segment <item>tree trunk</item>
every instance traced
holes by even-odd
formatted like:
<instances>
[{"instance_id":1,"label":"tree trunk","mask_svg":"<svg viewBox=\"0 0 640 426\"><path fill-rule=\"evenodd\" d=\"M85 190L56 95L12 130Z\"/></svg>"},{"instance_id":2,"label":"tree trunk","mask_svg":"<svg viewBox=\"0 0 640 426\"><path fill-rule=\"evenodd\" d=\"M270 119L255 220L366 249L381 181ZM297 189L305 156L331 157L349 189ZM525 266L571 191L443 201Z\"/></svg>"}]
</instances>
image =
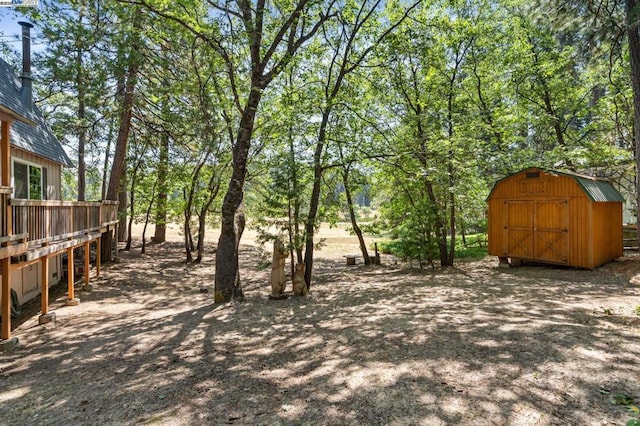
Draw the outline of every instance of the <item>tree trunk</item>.
<instances>
[{"instance_id":1,"label":"tree trunk","mask_svg":"<svg viewBox=\"0 0 640 426\"><path fill-rule=\"evenodd\" d=\"M458 226L459 224L460 229L460 233L462 242L465 247L467 247L467 243L466 234L467 233L465 220L461 219L456 221ZM462 217L462 215L463 211L461 207L459 207L460 212ZM460 218L460 217L461 216L457 217Z\"/></svg>"},{"instance_id":2,"label":"tree trunk","mask_svg":"<svg viewBox=\"0 0 640 426\"><path fill-rule=\"evenodd\" d=\"M119 195L122 191L122 183L121 181L125 171L125 161L127 149L127 144L131 125L131 121L137 77L140 63L140 34L142 26L142 9L138 8L135 15L133 24L134 32L129 59L128 69L125 81L124 88L125 92L122 98L122 104L119 127L113 160L109 182L106 197L107 200L120 200ZM110 232L105 234L102 240L104 245L102 252L105 257L104 261L110 261L111 247L113 243L111 240L112 236ZM119 234L123 234L125 228L120 226ZM123 212L123 206L119 206L119 213ZM120 235L114 237L120 239ZM126 212L126 206L124 208Z\"/></svg>"},{"instance_id":3,"label":"tree trunk","mask_svg":"<svg viewBox=\"0 0 640 426\"><path fill-rule=\"evenodd\" d=\"M235 217L244 197L244 187L248 157L257 109L261 99L262 93L254 75L252 79L251 91L246 105L243 110L235 146L233 148L233 166L232 175L222 204L222 215L221 232L218 242L216 257L215 288L214 299L216 303L226 303L235 298L242 299L243 295L241 287L236 287L238 273L237 236L235 224Z\"/></svg>"},{"instance_id":4,"label":"tree trunk","mask_svg":"<svg viewBox=\"0 0 640 426\"><path fill-rule=\"evenodd\" d=\"M636 168L636 209L637 231L637 243L640 247L640 41L639 24L640 12L638 9L638 0L626 0L627 27L627 31L630 59L631 78L633 94L633 137Z\"/></svg>"},{"instance_id":5,"label":"tree trunk","mask_svg":"<svg viewBox=\"0 0 640 426\"><path fill-rule=\"evenodd\" d=\"M431 204L430 208L435 227L435 235L438 246L440 265L443 266L448 266L448 256L447 231L445 221L440 213L440 211L436 196L434 191L432 182L430 180L426 180L425 185L427 192L428 198Z\"/></svg>"},{"instance_id":6,"label":"tree trunk","mask_svg":"<svg viewBox=\"0 0 640 426\"><path fill-rule=\"evenodd\" d=\"M357 222L350 189L348 185L348 170L346 165L342 172L343 182L345 189L345 194L351 221L352 227L358 239L360 247L364 260L365 265L370 265L371 261L369 257L368 253L364 239L363 234Z\"/></svg>"},{"instance_id":7,"label":"tree trunk","mask_svg":"<svg viewBox=\"0 0 640 426\"><path fill-rule=\"evenodd\" d=\"M441 266L453 266L454 261L455 249L456 221L456 206L454 189L455 187L454 168L453 164L454 158L453 140L454 134L454 110L455 84L458 74L458 67L462 61L459 55L456 61L456 66L450 80L448 98L447 114L448 126L448 137L449 149L447 159L448 191L449 215L449 230L450 244L446 259L446 264Z\"/></svg>"},{"instance_id":8,"label":"tree trunk","mask_svg":"<svg viewBox=\"0 0 640 426\"><path fill-rule=\"evenodd\" d=\"M255 3L243 1L236 2L248 36L248 45L250 54L249 63L251 74L248 97L242 111L235 144L232 151L233 157L233 170L222 205L222 215L221 232L217 246L214 299L216 303L223 303L235 298L240 299L244 298L238 277L238 259L237 246L239 242L235 221L235 216L243 200L248 158L257 110L259 106L263 91L268 85L289 63L302 44L311 38L332 15L328 13L320 13L316 22L308 22L306 15L312 2L308 0L299 0L290 15L284 14L281 26L277 25L269 30L274 36L267 47L263 46L265 35L265 11L272 10L271 6L262 1ZM275 60L273 54L277 51L283 53L283 59ZM231 70L236 66L227 56L225 60ZM234 93L238 102L237 91L238 87L234 85ZM266 71L268 64L272 64L270 71ZM333 7L333 2L329 2L329 7Z\"/></svg>"},{"instance_id":9,"label":"tree trunk","mask_svg":"<svg viewBox=\"0 0 640 426\"><path fill-rule=\"evenodd\" d=\"M150 220L152 208L155 200L155 184L152 190L151 197L150 197L146 211L144 227L142 233L142 239L141 254L144 254L146 250L146 231Z\"/></svg>"},{"instance_id":10,"label":"tree trunk","mask_svg":"<svg viewBox=\"0 0 640 426\"><path fill-rule=\"evenodd\" d=\"M320 124L316 149L314 153L314 178L308 214L305 226L305 253L304 257L305 269L305 280L308 290L311 286L311 279L313 266L314 236L320 197L320 192L323 172L322 161L322 156L326 139L326 132L331 111L331 109L328 105L323 112L322 120Z\"/></svg>"},{"instance_id":11,"label":"tree trunk","mask_svg":"<svg viewBox=\"0 0 640 426\"><path fill-rule=\"evenodd\" d=\"M196 256L195 263L201 263L203 255L204 247L204 242L206 226L206 209L203 207L200 211L198 217L198 238L196 250L197 255Z\"/></svg>"},{"instance_id":12,"label":"tree trunk","mask_svg":"<svg viewBox=\"0 0 640 426\"><path fill-rule=\"evenodd\" d=\"M107 194L107 200L117 200L118 193L121 189L121 181L125 171L125 162L127 151L127 146L131 125L132 112L134 103L135 92L140 62L139 58L140 54L140 45L139 34L136 34L133 38L129 60L129 64L124 88L125 92L122 99L122 106L120 118L120 122ZM141 31L141 9L139 8L135 15L134 30Z\"/></svg>"},{"instance_id":13,"label":"tree trunk","mask_svg":"<svg viewBox=\"0 0 640 426\"><path fill-rule=\"evenodd\" d=\"M126 236L126 232L128 232L127 219L127 211L128 201L126 184L126 177L122 182L122 186L119 195L118 194L119 200L118 208L119 212L119 219L117 241L124 241ZM131 206L132 210L135 206Z\"/></svg>"},{"instance_id":14,"label":"tree trunk","mask_svg":"<svg viewBox=\"0 0 640 426\"><path fill-rule=\"evenodd\" d=\"M236 235L236 261L239 262L239 249L241 238L245 229L246 221L243 204L241 204L238 209L234 218ZM236 273L236 279L234 285L234 299L244 300L244 295L242 291L239 271L239 267Z\"/></svg>"},{"instance_id":15,"label":"tree trunk","mask_svg":"<svg viewBox=\"0 0 640 426\"><path fill-rule=\"evenodd\" d=\"M192 174L192 178L188 195L186 189L183 189L183 194L186 204L184 215L185 248L187 256L187 262L193 262L192 253L195 250L191 229L191 219L193 214L195 194L200 184L199 180L201 171L211 154L211 148L208 148L197 164ZM212 188L213 177L209 182L209 188ZM217 196L218 189L216 187L213 197ZM200 228L198 234L200 237ZM210 205L211 201L206 205Z\"/></svg>"},{"instance_id":16,"label":"tree trunk","mask_svg":"<svg viewBox=\"0 0 640 426\"><path fill-rule=\"evenodd\" d=\"M161 142L158 169L158 175L157 179L158 183L158 190L156 210L155 225L154 242L159 243L166 241L167 204L167 186L169 140L169 135L165 133L162 135Z\"/></svg>"},{"instance_id":17,"label":"tree trunk","mask_svg":"<svg viewBox=\"0 0 640 426\"><path fill-rule=\"evenodd\" d=\"M129 209L130 207L129 219L126 228L126 242L125 251L130 251L132 243L132 227L134 218L135 208L135 202L136 186L138 175L139 170L142 165L143 158L143 154L136 160L135 166L131 172L131 181L129 191ZM126 200L126 193L125 198Z\"/></svg>"},{"instance_id":18,"label":"tree trunk","mask_svg":"<svg viewBox=\"0 0 640 426\"><path fill-rule=\"evenodd\" d=\"M130 208L130 212L128 220L126 243L124 250L126 251L130 251L132 243L132 226L134 218L135 189L135 173L133 173L132 180L130 190L130 203L129 201Z\"/></svg>"},{"instance_id":19,"label":"tree trunk","mask_svg":"<svg viewBox=\"0 0 640 426\"><path fill-rule=\"evenodd\" d=\"M290 263L291 275L292 280L295 272L295 265L294 252L295 252L293 228L292 221L293 221L292 202L291 197L292 199L291 193L289 193L287 211L288 222L287 223L287 230L289 239L290 257Z\"/></svg>"},{"instance_id":20,"label":"tree trunk","mask_svg":"<svg viewBox=\"0 0 640 426\"><path fill-rule=\"evenodd\" d=\"M107 139L107 143L105 149L105 156L103 165L103 169L101 191L101 200L106 200L106 195L108 184L108 179L109 161L111 150L111 144L113 137L116 119L115 114L109 119L109 131ZM116 92L117 94L124 90L124 81L118 81Z\"/></svg>"},{"instance_id":21,"label":"tree trunk","mask_svg":"<svg viewBox=\"0 0 640 426\"><path fill-rule=\"evenodd\" d=\"M432 182L427 176L424 180L424 185L430 205L429 209L435 230L435 236L438 247L439 258L441 266L448 266L448 256L447 233L445 221L440 211L440 206L436 197ZM430 167L428 162L429 152L427 145L428 139L423 125L421 120L423 115L421 106L418 103L415 108L416 124L416 136L420 143L420 151L416 154L416 158L422 166L423 170L427 171ZM417 77L414 74L414 79Z\"/></svg>"},{"instance_id":22,"label":"tree trunk","mask_svg":"<svg viewBox=\"0 0 640 426\"><path fill-rule=\"evenodd\" d=\"M82 59L83 49L78 45L76 60L76 81L78 92L78 162L77 201L85 201L86 179L85 144L86 144L85 113L85 86L83 76L83 61ZM79 15L80 26L82 23L82 14Z\"/></svg>"},{"instance_id":23,"label":"tree trunk","mask_svg":"<svg viewBox=\"0 0 640 426\"><path fill-rule=\"evenodd\" d=\"M293 200L292 225L293 223L293 240L291 245L295 250L297 263L303 263L303 254L301 245L300 224L300 217L301 201L298 178L298 170L295 155L293 132L292 126L289 129L289 149L291 169L291 175L292 185L290 199L290 204ZM292 259L292 278L294 272L293 257Z\"/></svg>"},{"instance_id":24,"label":"tree trunk","mask_svg":"<svg viewBox=\"0 0 640 426\"><path fill-rule=\"evenodd\" d=\"M450 222L449 231L450 243L448 257L447 262L447 266L453 266L454 262L456 241L456 209L455 194L451 189L449 193L450 213L449 211L450 216L449 220ZM450 181L454 181L452 177L450 177ZM453 182L450 183L453 185ZM453 186L450 187L453 188Z\"/></svg>"},{"instance_id":25,"label":"tree trunk","mask_svg":"<svg viewBox=\"0 0 640 426\"><path fill-rule=\"evenodd\" d=\"M190 223L192 211L193 197L193 190L190 191L188 197L187 194L186 189L183 189L183 195L186 201L186 205L183 213L184 215L184 244L186 256L186 262L189 263L193 261L192 252L192 246L190 243L190 238L191 234Z\"/></svg>"},{"instance_id":26,"label":"tree trunk","mask_svg":"<svg viewBox=\"0 0 640 426\"><path fill-rule=\"evenodd\" d=\"M107 144L105 148L105 160L103 166L104 166L102 175L101 196L100 200L106 200L107 182L109 164L109 160L111 147L111 141L113 134L113 124L114 118L110 124L110 128L107 140Z\"/></svg>"},{"instance_id":27,"label":"tree trunk","mask_svg":"<svg viewBox=\"0 0 640 426\"><path fill-rule=\"evenodd\" d=\"M208 189L209 187L209 196L205 203L200 210L199 219L198 239L196 263L200 263L202 259L204 250L204 243L206 227L206 218L209 211L212 203L217 197L219 190L219 182L218 184L214 176L212 176L209 182ZM244 230L244 224L243 227Z\"/></svg>"},{"instance_id":28,"label":"tree trunk","mask_svg":"<svg viewBox=\"0 0 640 426\"><path fill-rule=\"evenodd\" d=\"M547 88L546 84L543 83L543 99L545 107L545 112L552 118L553 122L553 126L556 137L557 146L565 146L564 133L562 128L561 119L558 115L554 108L551 100L551 96Z\"/></svg>"}]
</instances>

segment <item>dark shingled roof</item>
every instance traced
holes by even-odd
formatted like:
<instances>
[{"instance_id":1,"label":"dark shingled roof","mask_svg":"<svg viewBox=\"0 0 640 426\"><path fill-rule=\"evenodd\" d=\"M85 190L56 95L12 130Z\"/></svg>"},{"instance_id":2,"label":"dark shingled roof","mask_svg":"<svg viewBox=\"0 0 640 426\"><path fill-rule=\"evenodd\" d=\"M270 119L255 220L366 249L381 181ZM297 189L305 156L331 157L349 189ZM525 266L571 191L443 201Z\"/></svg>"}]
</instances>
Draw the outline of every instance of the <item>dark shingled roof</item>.
<instances>
[{"instance_id":1,"label":"dark shingled roof","mask_svg":"<svg viewBox=\"0 0 640 426\"><path fill-rule=\"evenodd\" d=\"M37 107L28 108L23 102L20 95L21 81L9 64L0 59L0 109L7 109L21 121L16 121L11 125L10 140L12 145L39 156L66 166L73 166L72 162L46 122L43 115ZM34 125L26 124L28 122L36 123Z\"/></svg>"}]
</instances>

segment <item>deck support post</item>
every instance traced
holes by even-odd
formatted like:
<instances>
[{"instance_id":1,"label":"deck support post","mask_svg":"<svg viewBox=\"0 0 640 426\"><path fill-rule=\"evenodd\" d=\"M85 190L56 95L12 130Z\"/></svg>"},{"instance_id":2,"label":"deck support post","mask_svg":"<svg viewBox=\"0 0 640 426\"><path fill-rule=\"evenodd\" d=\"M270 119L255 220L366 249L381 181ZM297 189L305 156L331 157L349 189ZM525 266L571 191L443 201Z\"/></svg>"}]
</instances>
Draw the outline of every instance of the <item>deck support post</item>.
<instances>
[{"instance_id":1,"label":"deck support post","mask_svg":"<svg viewBox=\"0 0 640 426\"><path fill-rule=\"evenodd\" d=\"M69 247L67 250L67 274L68 294L68 298L66 304L68 306L75 306L79 304L79 299L75 298L74 291L74 270L73 247Z\"/></svg>"},{"instance_id":2,"label":"deck support post","mask_svg":"<svg viewBox=\"0 0 640 426\"><path fill-rule=\"evenodd\" d=\"M90 269L90 241L86 241L84 245L84 280L83 291L91 291L91 286L89 281Z\"/></svg>"},{"instance_id":3,"label":"deck support post","mask_svg":"<svg viewBox=\"0 0 640 426\"><path fill-rule=\"evenodd\" d=\"M11 300L10 265L10 258L1 259L2 275L2 286L1 290L2 298L1 308L2 316L2 320L1 339L6 340L11 338Z\"/></svg>"},{"instance_id":4,"label":"deck support post","mask_svg":"<svg viewBox=\"0 0 640 426\"><path fill-rule=\"evenodd\" d=\"M114 233L115 249L115 253L112 251L113 254L112 259L117 262L119 260L118 257L118 242L119 244L118 237L118 228L119 224L117 222L114 227ZM113 250L113 248L110 248L110 250Z\"/></svg>"},{"instance_id":5,"label":"deck support post","mask_svg":"<svg viewBox=\"0 0 640 426\"><path fill-rule=\"evenodd\" d=\"M10 258L5 258L0 261L2 273L1 284L1 290L2 299L0 311L2 315L2 324L0 332L0 339L9 341L11 334L11 281ZM10 181L11 162L10 159L10 130L11 122L2 120L0 124L0 166L1 170L0 183L3 186L10 186ZM1 213L5 218L5 227L1 231L8 236L12 234L11 206L7 204L6 211Z\"/></svg>"},{"instance_id":6,"label":"deck support post","mask_svg":"<svg viewBox=\"0 0 640 426\"><path fill-rule=\"evenodd\" d=\"M48 293L49 267L49 263L48 258L45 256L41 258L41 282L42 286L41 291L41 311L42 315L46 315L48 312Z\"/></svg>"},{"instance_id":7,"label":"deck support post","mask_svg":"<svg viewBox=\"0 0 640 426\"><path fill-rule=\"evenodd\" d=\"M48 312L49 296L49 256L45 256L40 259L41 269L41 281L42 285L41 290L41 314L39 318L39 324L42 325L50 322L55 321L55 312L50 313Z\"/></svg>"},{"instance_id":8,"label":"deck support post","mask_svg":"<svg viewBox=\"0 0 640 426\"><path fill-rule=\"evenodd\" d=\"M100 277L101 254L101 237L98 237L96 241L96 277Z\"/></svg>"}]
</instances>

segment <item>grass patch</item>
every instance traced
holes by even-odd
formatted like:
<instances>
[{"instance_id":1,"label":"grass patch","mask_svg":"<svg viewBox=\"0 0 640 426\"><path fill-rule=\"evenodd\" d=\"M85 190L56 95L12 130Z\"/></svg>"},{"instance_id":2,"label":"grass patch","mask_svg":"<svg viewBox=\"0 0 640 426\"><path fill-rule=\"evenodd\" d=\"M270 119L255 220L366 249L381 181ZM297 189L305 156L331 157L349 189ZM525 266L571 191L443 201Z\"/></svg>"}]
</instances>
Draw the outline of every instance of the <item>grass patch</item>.
<instances>
[{"instance_id":1,"label":"grass patch","mask_svg":"<svg viewBox=\"0 0 640 426\"><path fill-rule=\"evenodd\" d=\"M425 248L411 243L407 241L397 240L379 241L380 251L385 254L392 254L404 259L421 260L435 259L439 258L437 247L429 247ZM464 244L461 236L456 236L455 257L456 260L476 260L484 258L488 255L487 240L487 235L483 233L477 234L467 235Z\"/></svg>"},{"instance_id":2,"label":"grass patch","mask_svg":"<svg viewBox=\"0 0 640 426\"><path fill-rule=\"evenodd\" d=\"M457 259L476 260L484 258L488 255L487 239L487 235L483 233L477 234L467 235L465 239L467 244L463 243L461 236L456 237L456 241L455 258Z\"/></svg>"}]
</instances>

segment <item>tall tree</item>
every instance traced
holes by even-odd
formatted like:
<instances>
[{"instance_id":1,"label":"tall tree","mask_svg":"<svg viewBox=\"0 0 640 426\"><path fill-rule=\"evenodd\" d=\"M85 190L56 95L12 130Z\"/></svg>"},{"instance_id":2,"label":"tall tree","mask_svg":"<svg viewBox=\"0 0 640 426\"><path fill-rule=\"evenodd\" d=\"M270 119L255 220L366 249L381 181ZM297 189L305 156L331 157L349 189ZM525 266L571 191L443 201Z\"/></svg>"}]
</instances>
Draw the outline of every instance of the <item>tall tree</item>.
<instances>
[{"instance_id":1,"label":"tall tree","mask_svg":"<svg viewBox=\"0 0 640 426\"><path fill-rule=\"evenodd\" d=\"M249 154L256 115L264 90L270 83L288 64L292 57L305 42L310 39L330 16L334 1L323 4L320 10L309 0L300 0L281 12L277 12L266 5L264 0L258 0L254 3L247 1L239 1L231 5L227 3L211 3L214 8L227 15L225 19L241 21L249 47L248 59L250 63L248 92L243 102L236 94L236 104L241 113L235 144L233 148L233 169L222 207L222 222L216 257L215 302L226 302L234 298L242 299L244 297L236 279L238 272L238 237L235 226L235 215L242 202ZM212 43L226 61L231 80L235 80L235 64L222 44L216 41Z\"/></svg>"},{"instance_id":2,"label":"tall tree","mask_svg":"<svg viewBox=\"0 0 640 426\"><path fill-rule=\"evenodd\" d=\"M77 179L76 188L78 201L84 201L87 195L87 147L96 147L98 141L107 135L100 135L99 124L104 113L104 100L107 95L106 79L108 58L105 47L107 43L109 12L98 3L91 0L65 0L57 2L45 1L39 9L26 8L25 12L47 40L46 48L35 56L39 64L40 76L46 84L38 86L39 92L48 105L57 104L57 108L47 108L50 122L61 140L74 140L71 148L77 151ZM91 190L91 195L96 194L97 190Z\"/></svg>"},{"instance_id":3,"label":"tall tree","mask_svg":"<svg viewBox=\"0 0 640 426\"><path fill-rule=\"evenodd\" d=\"M316 33L323 23L331 18L336 0L317 2L310 0L300 0L272 7L264 0L244 0L219 2L214 0L208 0L207 5L213 11L205 13L211 20L210 25L200 20L201 10L184 12L185 8L168 8L165 2L142 1L138 2L161 16L179 23L204 40L224 61L234 104L239 116L233 151L232 172L222 204L221 232L216 253L215 291L214 296L216 303L245 298L238 281L238 251L239 237L235 223L236 214L243 200L248 161L257 114L264 91L270 84L288 65L298 50Z\"/></svg>"},{"instance_id":4,"label":"tall tree","mask_svg":"<svg viewBox=\"0 0 640 426\"><path fill-rule=\"evenodd\" d=\"M392 17L385 26L373 24L378 20L383 4L381 0L347 3L339 15L338 21L324 29L325 41L329 48L325 62L328 64L324 78L320 103L321 114L313 158L314 177L305 231L305 280L308 288L310 287L313 268L314 239L323 173L325 169L324 158L330 127L330 122L336 106L336 101L348 76L358 69L377 46L403 22L419 2L410 5L397 17Z\"/></svg>"},{"instance_id":5,"label":"tall tree","mask_svg":"<svg viewBox=\"0 0 640 426\"><path fill-rule=\"evenodd\" d=\"M632 101L629 106L629 114L631 118L631 128L629 132L620 132L620 138L628 137L635 159L635 186L636 222L640 223L640 188L640 33L640 3L636 0L612 0L608 1L592 0L586 0L582 2L568 2L560 0L537 0L538 7L546 11L553 10L552 14L546 13L546 16L556 16L554 22L557 28L563 29L567 27L578 28L585 41L581 44L593 51L604 50L611 64L616 61L615 52L623 50L623 43L626 38L627 55L619 54L619 59L628 58L628 63L618 64L628 68ZM614 81L615 70L611 69L608 75L609 82L603 82L603 86L609 86L614 96L619 95L621 91ZM640 245L640 227L638 227L637 241ZM598 91L598 99L603 91ZM609 52L605 50L608 46Z\"/></svg>"},{"instance_id":6,"label":"tall tree","mask_svg":"<svg viewBox=\"0 0 640 426\"><path fill-rule=\"evenodd\" d=\"M158 185L157 202L156 206L155 225L154 242L159 243L165 242L166 238L166 227L168 216L167 206L168 188L169 147L169 135L166 131L160 135L160 142L158 166L157 177Z\"/></svg>"},{"instance_id":7,"label":"tall tree","mask_svg":"<svg viewBox=\"0 0 640 426\"><path fill-rule=\"evenodd\" d=\"M640 247L640 209L640 175L640 3L636 0L626 0L627 33L630 63L631 80L633 91L633 142L636 164L636 222L639 226L637 226L637 242Z\"/></svg>"},{"instance_id":8,"label":"tall tree","mask_svg":"<svg viewBox=\"0 0 640 426\"><path fill-rule=\"evenodd\" d=\"M143 24L143 9L137 7L132 17L133 21L132 30L124 44L130 48L126 53L125 68L124 73L125 77L121 102L119 125L117 134L114 154L108 187L106 196L108 200L117 200L121 189L121 181L125 172L125 162L127 151L127 147L131 126L131 122L136 88L141 61L141 54L142 44L141 40ZM126 210L126 206L120 206L120 211Z\"/></svg>"}]
</instances>

